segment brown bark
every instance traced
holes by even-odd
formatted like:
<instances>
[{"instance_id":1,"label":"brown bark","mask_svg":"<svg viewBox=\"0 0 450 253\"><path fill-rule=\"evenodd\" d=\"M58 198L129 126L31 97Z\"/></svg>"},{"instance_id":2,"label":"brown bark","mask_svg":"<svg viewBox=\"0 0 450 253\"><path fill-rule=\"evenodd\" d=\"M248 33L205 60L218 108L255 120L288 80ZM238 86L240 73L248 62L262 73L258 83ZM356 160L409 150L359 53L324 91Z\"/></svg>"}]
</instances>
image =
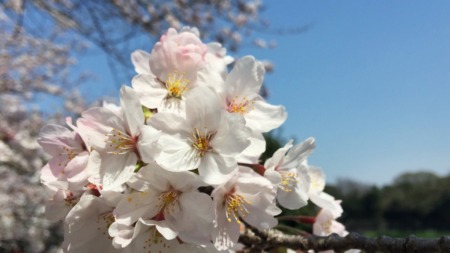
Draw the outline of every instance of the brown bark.
<instances>
[{"instance_id":1,"label":"brown bark","mask_svg":"<svg viewBox=\"0 0 450 253\"><path fill-rule=\"evenodd\" d=\"M424 253L428 252L433 253L443 252L450 253L450 236L443 236L439 238L430 238L432 239L419 238L412 235L405 238L393 238L386 236L382 236L371 238L366 237L356 233L351 233L345 237L341 237L335 234L325 237L310 235L311 236L288 235L276 230L270 230L265 232L247 229L244 234L240 236L240 242L248 247L247 252L262 252L271 248L280 247L285 247L293 249L306 251L311 250L319 251L332 249L337 253L352 249L359 249L369 253L374 252L410 252Z\"/></svg>"}]
</instances>

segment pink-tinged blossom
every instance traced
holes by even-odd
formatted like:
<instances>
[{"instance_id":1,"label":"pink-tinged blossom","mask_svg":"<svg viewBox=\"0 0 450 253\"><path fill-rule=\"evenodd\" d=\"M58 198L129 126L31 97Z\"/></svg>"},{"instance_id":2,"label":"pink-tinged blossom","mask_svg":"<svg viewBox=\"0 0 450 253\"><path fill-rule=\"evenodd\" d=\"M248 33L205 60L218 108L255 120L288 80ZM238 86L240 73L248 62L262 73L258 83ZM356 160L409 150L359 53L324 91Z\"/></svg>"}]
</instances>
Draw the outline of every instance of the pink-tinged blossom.
<instances>
[{"instance_id":1,"label":"pink-tinged blossom","mask_svg":"<svg viewBox=\"0 0 450 253\"><path fill-rule=\"evenodd\" d=\"M193 73L205 64L204 58L208 50L207 46L201 41L197 34L189 31L183 31L179 33L174 28L169 28L165 35L161 36L160 41L155 44L150 56L150 68L152 71L158 78L167 79L169 74L177 71L189 73Z\"/></svg>"},{"instance_id":2,"label":"pink-tinged blossom","mask_svg":"<svg viewBox=\"0 0 450 253\"><path fill-rule=\"evenodd\" d=\"M69 125L77 131L73 131L61 126L52 124L44 126L40 132L38 143L42 146L44 150L52 156L48 163L44 166L41 172L41 180L44 184L48 184L53 181L66 182L67 186L63 189L78 189L87 184L87 175L86 168L89 156L89 150L80 134L80 130L71 125L71 121L67 121Z\"/></svg>"},{"instance_id":3,"label":"pink-tinged blossom","mask_svg":"<svg viewBox=\"0 0 450 253\"><path fill-rule=\"evenodd\" d=\"M142 104L149 108L155 108L161 111L180 112L184 112L185 104L185 96L194 88L205 83L200 84L197 80L201 75L206 75L211 83L210 75L217 75L222 82L227 72L227 65L233 61L232 57L226 55L226 49L222 47L220 43L213 42L208 44L202 43L199 37L198 29L183 29L178 33L175 29L170 28L167 33L163 35L150 54L140 50L136 51L132 54L132 61L138 74L132 81L132 86L139 95Z\"/></svg>"},{"instance_id":4,"label":"pink-tinged blossom","mask_svg":"<svg viewBox=\"0 0 450 253\"><path fill-rule=\"evenodd\" d=\"M115 219L112 212L121 194L119 193L104 191L100 197L88 194L84 194L79 201L68 214L65 220L65 228L63 247L64 252L68 252L73 253L78 252L82 253L89 252L123 252L113 247L108 230Z\"/></svg>"},{"instance_id":5,"label":"pink-tinged blossom","mask_svg":"<svg viewBox=\"0 0 450 253\"><path fill-rule=\"evenodd\" d=\"M140 219L145 225L154 225L159 233L163 235L165 239L170 240L179 237L182 241L200 244L204 244L210 241L210 233L212 226L213 215L211 198L207 194L197 191L198 187L205 186L199 176L191 172L170 172L163 169L153 163L141 168L134 178L127 184L136 191L125 195L113 212L117 219L114 228L119 231L122 225L130 226ZM120 240L116 243L125 246L130 242L125 241L121 243ZM120 232L115 232L112 234L120 234Z\"/></svg>"},{"instance_id":6,"label":"pink-tinged blossom","mask_svg":"<svg viewBox=\"0 0 450 253\"><path fill-rule=\"evenodd\" d=\"M172 171L184 171L198 169L200 176L209 184L219 184L225 182L237 168L237 163L236 156L240 154L249 144L249 130L245 126L243 118L225 113L220 107L217 96L213 91L205 87L198 87L189 93L186 99L186 116L170 113L159 113L154 116L149 124L162 132L158 140L158 144L160 152L155 159L163 168ZM152 162L152 157L148 158L144 152L142 158L144 162ZM140 145L140 150L146 150L148 145ZM145 129L143 135L146 135Z\"/></svg>"},{"instance_id":7,"label":"pink-tinged blossom","mask_svg":"<svg viewBox=\"0 0 450 253\"><path fill-rule=\"evenodd\" d=\"M50 221L54 221L63 220L73 207L77 204L81 197L84 191L82 190L73 191L66 189L60 188L61 184L58 184L56 187L48 183L47 188L51 197L46 201L45 206L45 215ZM58 182L52 182L53 185Z\"/></svg>"},{"instance_id":8,"label":"pink-tinged blossom","mask_svg":"<svg viewBox=\"0 0 450 253\"><path fill-rule=\"evenodd\" d=\"M91 154L88 165L89 181L97 185L101 185L105 189L112 189L124 183L133 175L136 164L140 157L137 145L141 132L141 128L144 124L144 115L136 93L130 87L122 86L121 91L121 106L123 114L120 118L116 113L104 108L97 107L86 111L78 121L78 125L86 132L89 138L89 144L94 150Z\"/></svg>"},{"instance_id":9,"label":"pink-tinged blossom","mask_svg":"<svg viewBox=\"0 0 450 253\"><path fill-rule=\"evenodd\" d=\"M171 111L184 110L184 98L187 92L196 86L196 81L198 72L205 64L205 57L208 51L208 47L202 43L199 37L194 33L188 31L184 31L179 33L171 27L163 37L157 42L149 57L149 70L145 64L148 55L141 51L133 54L133 61L135 68L139 75L134 78L132 82L133 88L139 93L142 104L149 108L157 108L160 112L168 109Z\"/></svg>"},{"instance_id":10,"label":"pink-tinged blossom","mask_svg":"<svg viewBox=\"0 0 450 253\"><path fill-rule=\"evenodd\" d=\"M313 167L309 167L308 171L308 175L310 179L310 185L308 195L311 201L318 206L324 209L326 209L333 214L334 217L340 217L343 211L341 205L336 201L334 197L324 192L323 191L325 187L325 174L318 168Z\"/></svg>"},{"instance_id":11,"label":"pink-tinged blossom","mask_svg":"<svg viewBox=\"0 0 450 253\"><path fill-rule=\"evenodd\" d=\"M277 224L277 219L273 218L282 211L274 204L276 193L270 181L261 176L250 169L245 167L240 167L238 172L226 183L215 188L211 195L213 199L215 211L215 227L213 231L213 242L218 250L226 250L235 246L240 235L240 231L241 219L247 223L261 230L266 230L272 228Z\"/></svg>"}]
</instances>

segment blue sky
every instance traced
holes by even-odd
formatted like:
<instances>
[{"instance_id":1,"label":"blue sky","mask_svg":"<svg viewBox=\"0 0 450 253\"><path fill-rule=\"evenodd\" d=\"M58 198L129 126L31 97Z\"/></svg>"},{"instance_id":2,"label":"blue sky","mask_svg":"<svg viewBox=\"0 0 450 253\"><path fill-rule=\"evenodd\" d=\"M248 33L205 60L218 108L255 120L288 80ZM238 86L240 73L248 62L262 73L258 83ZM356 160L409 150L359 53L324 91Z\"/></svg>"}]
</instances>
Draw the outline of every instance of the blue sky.
<instances>
[{"instance_id":1,"label":"blue sky","mask_svg":"<svg viewBox=\"0 0 450 253\"><path fill-rule=\"evenodd\" d=\"M268 8L261 14L270 21L273 28L287 28L313 24L307 32L296 35L277 36L270 34L259 34L264 38L277 40L276 49L267 50L245 47L239 53L244 55L250 54L261 60L271 60L275 65L275 73L266 76L266 83L270 93L269 101L274 104L284 104L289 114L288 120L282 128L282 136L287 139L294 137L299 141L310 136L316 137L317 147L309 163L322 168L328 176L328 182L334 182L339 178L349 178L368 183L385 184L401 173L407 171L430 170L442 175L450 173L450 1L330 1L266 0L264 5ZM103 56L81 57L80 64L90 62L91 71L98 74L96 93L118 95L110 90L118 88L112 79Z\"/></svg>"}]
</instances>

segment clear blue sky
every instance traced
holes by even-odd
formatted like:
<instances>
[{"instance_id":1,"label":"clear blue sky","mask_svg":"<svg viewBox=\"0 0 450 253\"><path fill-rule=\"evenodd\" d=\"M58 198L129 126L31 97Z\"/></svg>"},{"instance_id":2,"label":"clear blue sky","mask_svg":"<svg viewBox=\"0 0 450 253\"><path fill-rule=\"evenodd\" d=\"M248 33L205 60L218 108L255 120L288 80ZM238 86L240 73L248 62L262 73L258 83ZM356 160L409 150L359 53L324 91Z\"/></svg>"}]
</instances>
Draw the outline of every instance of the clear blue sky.
<instances>
[{"instance_id":1,"label":"clear blue sky","mask_svg":"<svg viewBox=\"0 0 450 253\"><path fill-rule=\"evenodd\" d=\"M260 60L268 59L275 63L275 72L265 77L270 94L269 101L274 104L284 104L290 116L283 127L283 136L287 139L294 136L298 141L313 135L317 141L317 148L310 160L310 164L317 165L325 171L330 183L339 178L349 178L368 183L383 184L389 183L396 176L405 171L431 170L443 175L450 172L450 1L332 1L266 0L263 14L271 23L273 28L286 28L312 24L311 29L304 33L292 36L260 35L266 38L276 40L278 45L274 50L263 50L247 47L240 51L241 55L251 54ZM97 93L118 94L110 91L119 85L114 84L104 58L98 56L81 58L79 63L91 66L91 71L99 75Z\"/></svg>"}]
</instances>

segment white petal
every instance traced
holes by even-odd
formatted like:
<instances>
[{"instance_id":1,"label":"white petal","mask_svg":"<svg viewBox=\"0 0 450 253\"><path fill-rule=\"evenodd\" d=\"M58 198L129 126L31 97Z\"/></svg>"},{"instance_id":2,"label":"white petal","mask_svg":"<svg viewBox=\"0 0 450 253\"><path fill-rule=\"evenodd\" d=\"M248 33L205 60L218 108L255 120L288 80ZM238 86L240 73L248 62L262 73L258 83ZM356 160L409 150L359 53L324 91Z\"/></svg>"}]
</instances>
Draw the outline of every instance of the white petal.
<instances>
[{"instance_id":1,"label":"white petal","mask_svg":"<svg viewBox=\"0 0 450 253\"><path fill-rule=\"evenodd\" d=\"M72 208L65 221L65 239L63 245L65 251L72 252L118 252L113 247L108 235L108 226L109 218L103 218L111 212L113 207L108 206L101 198L86 194L84 194L77 205Z\"/></svg>"},{"instance_id":2,"label":"white petal","mask_svg":"<svg viewBox=\"0 0 450 253\"><path fill-rule=\"evenodd\" d=\"M324 192L319 192L321 193L310 193L309 196L312 202L318 206L324 209L327 209L334 217L335 218L340 217L343 211L343 210L340 204L336 201L334 197Z\"/></svg>"},{"instance_id":3,"label":"white petal","mask_svg":"<svg viewBox=\"0 0 450 253\"><path fill-rule=\"evenodd\" d=\"M278 194L277 199L280 205L288 209L293 210L299 209L307 204L308 196L306 192L299 188L295 188L290 192L286 192L280 189L278 190Z\"/></svg>"},{"instance_id":4,"label":"white petal","mask_svg":"<svg viewBox=\"0 0 450 253\"><path fill-rule=\"evenodd\" d=\"M183 252L198 253L206 253L203 248L193 245L185 243L181 243L176 239L171 240L167 240L157 231L156 226L152 225L146 225L140 221L136 223L136 230L139 230L139 232L135 238L133 238L133 242L127 247L123 249L122 253L150 252L173 253Z\"/></svg>"},{"instance_id":5,"label":"white petal","mask_svg":"<svg viewBox=\"0 0 450 253\"><path fill-rule=\"evenodd\" d=\"M144 114L138 97L135 91L131 88L123 85L120 90L121 104L122 109L124 113L125 119L127 123L128 130L127 132L133 137L138 136L139 134L140 128L145 122Z\"/></svg>"},{"instance_id":6,"label":"white petal","mask_svg":"<svg viewBox=\"0 0 450 253\"><path fill-rule=\"evenodd\" d=\"M151 75L142 74L135 76L132 80L132 86L138 95L142 104L143 105L149 108L157 108L161 106L161 104L166 97L168 93L167 89L163 86L164 84L158 81L157 81L155 77Z\"/></svg>"},{"instance_id":7,"label":"white petal","mask_svg":"<svg viewBox=\"0 0 450 253\"><path fill-rule=\"evenodd\" d=\"M280 148L273 154L271 158L267 159L264 165L266 169L270 170L274 170L276 169L284 162L285 156L287 152L292 146L293 140L290 140L284 147Z\"/></svg>"},{"instance_id":8,"label":"white petal","mask_svg":"<svg viewBox=\"0 0 450 253\"><path fill-rule=\"evenodd\" d=\"M94 107L82 113L82 118L77 119L77 124L80 129L85 132L89 140L88 146L103 149L106 147L105 136L106 134L110 133L113 128L122 132L126 132L125 125L123 119L118 117L115 113L105 108L99 107Z\"/></svg>"},{"instance_id":9,"label":"white petal","mask_svg":"<svg viewBox=\"0 0 450 253\"><path fill-rule=\"evenodd\" d=\"M201 162L198 167L199 173L206 183L215 185L223 183L230 179L233 174L237 168L237 164L235 158L227 156L222 156L216 153L208 152L201 158Z\"/></svg>"},{"instance_id":10,"label":"white petal","mask_svg":"<svg viewBox=\"0 0 450 253\"><path fill-rule=\"evenodd\" d=\"M262 84L265 72L264 65L260 62L256 61L253 56L247 56L238 60L235 65L233 69L229 74L226 79L226 86L231 88L229 95L233 96L233 97L237 95L244 96L254 95L258 94Z\"/></svg>"},{"instance_id":11,"label":"white petal","mask_svg":"<svg viewBox=\"0 0 450 253\"><path fill-rule=\"evenodd\" d=\"M45 151L53 156L58 156L61 152L63 147L71 147L76 146L74 147L80 148L82 143L75 143L75 132L72 131L64 127L57 125L51 124L43 127L40 132L39 135L38 143L43 147Z\"/></svg>"},{"instance_id":12,"label":"white petal","mask_svg":"<svg viewBox=\"0 0 450 253\"><path fill-rule=\"evenodd\" d=\"M129 186L136 190L141 191L147 192L148 191L156 193L157 192L164 192L170 188L170 181L171 177L167 174L171 173L165 170L155 163L150 163L140 169L138 173L136 174L132 183L128 182Z\"/></svg>"},{"instance_id":13,"label":"white petal","mask_svg":"<svg viewBox=\"0 0 450 253\"><path fill-rule=\"evenodd\" d=\"M211 146L219 153L225 155L230 155L235 156L242 152L246 148L250 145L250 141L248 140L251 134L250 130L245 127L245 122L242 116L225 113L220 120L220 128L214 136L211 141Z\"/></svg>"},{"instance_id":14,"label":"white petal","mask_svg":"<svg viewBox=\"0 0 450 253\"><path fill-rule=\"evenodd\" d=\"M187 124L193 128L197 128L202 131L206 126L211 132L219 128L221 123L222 111L217 94L210 89L206 87L196 87L189 92L186 96L186 114Z\"/></svg>"},{"instance_id":15,"label":"white petal","mask_svg":"<svg viewBox=\"0 0 450 253\"><path fill-rule=\"evenodd\" d=\"M281 182L281 174L273 170L266 170L264 173L264 177L268 179L272 184L276 186L277 185Z\"/></svg>"},{"instance_id":16,"label":"white petal","mask_svg":"<svg viewBox=\"0 0 450 253\"><path fill-rule=\"evenodd\" d=\"M132 62L135 68L135 71L139 74L151 74L150 65L150 54L142 50L135 50L131 55Z\"/></svg>"},{"instance_id":17,"label":"white petal","mask_svg":"<svg viewBox=\"0 0 450 253\"><path fill-rule=\"evenodd\" d=\"M283 164L283 167L292 168L298 167L312 152L315 147L315 139L311 137L299 144L290 149L288 154L286 156L285 160Z\"/></svg>"},{"instance_id":18,"label":"white petal","mask_svg":"<svg viewBox=\"0 0 450 253\"><path fill-rule=\"evenodd\" d=\"M271 215L266 212L266 208L271 205L268 202L266 207L257 206L252 203L252 204L246 206L249 213L244 217L243 218L246 222L255 227L261 230L265 230L270 229L277 225L278 224L278 220L273 217L273 215Z\"/></svg>"},{"instance_id":19,"label":"white petal","mask_svg":"<svg viewBox=\"0 0 450 253\"><path fill-rule=\"evenodd\" d=\"M196 154L191 146L187 143L176 136L162 135L158 142L161 147L161 152L157 158L156 157L156 162L166 169L170 171L184 171L191 170L197 168L200 163L200 160L196 158Z\"/></svg>"},{"instance_id":20,"label":"white petal","mask_svg":"<svg viewBox=\"0 0 450 253\"><path fill-rule=\"evenodd\" d=\"M87 166L89 158L89 153L87 152L83 152L81 153L75 157L69 162L64 170L71 187L80 188L86 185L88 176L87 171Z\"/></svg>"},{"instance_id":21,"label":"white petal","mask_svg":"<svg viewBox=\"0 0 450 253\"><path fill-rule=\"evenodd\" d=\"M141 218L151 219L157 214L159 210L157 203L159 195L153 193L147 192L136 192L126 195L124 195L121 201L117 205L113 212L116 218L116 222L126 225L130 225L137 221Z\"/></svg>"},{"instance_id":22,"label":"white petal","mask_svg":"<svg viewBox=\"0 0 450 253\"><path fill-rule=\"evenodd\" d=\"M252 129L252 131L263 132L261 133L267 132L273 129L277 128L283 124L287 117L287 113L282 105L277 106L266 103L263 98L259 97L259 98L255 99L253 104L254 108L248 112L245 116L246 122L248 127Z\"/></svg>"},{"instance_id":23,"label":"white petal","mask_svg":"<svg viewBox=\"0 0 450 253\"><path fill-rule=\"evenodd\" d=\"M120 155L101 153L94 151L91 155L89 159L88 166L89 180L94 183L100 182L104 190L112 189L124 183L133 175L137 158L136 154L132 152Z\"/></svg>"},{"instance_id":24,"label":"white petal","mask_svg":"<svg viewBox=\"0 0 450 253\"><path fill-rule=\"evenodd\" d=\"M225 213L225 209L217 210L218 215L216 219L217 224L213 231L212 235L213 239L213 243L218 250L226 250L234 247L237 242L240 235L240 228L238 223L234 219L230 222L228 221Z\"/></svg>"},{"instance_id":25,"label":"white petal","mask_svg":"<svg viewBox=\"0 0 450 253\"><path fill-rule=\"evenodd\" d=\"M146 125L144 125L141 129L141 134L138 141L137 146L138 151L140 155L140 157L143 162L150 163L154 161L156 156L158 155L160 150L157 143L157 140L160 135L160 131L155 129L154 127Z\"/></svg>"},{"instance_id":26,"label":"white petal","mask_svg":"<svg viewBox=\"0 0 450 253\"><path fill-rule=\"evenodd\" d=\"M129 245L134 237L136 236L135 233L136 231L134 226L126 225L115 222L113 223L112 223L108 230L109 235L114 238L113 239L113 246L116 248L123 248Z\"/></svg>"},{"instance_id":27,"label":"white petal","mask_svg":"<svg viewBox=\"0 0 450 253\"><path fill-rule=\"evenodd\" d=\"M167 113L161 112L163 113L158 113L152 117L149 123L149 125L157 129L169 134L179 134L183 133L190 134L192 130L192 127L187 124L185 119L183 116L176 114L171 113Z\"/></svg>"},{"instance_id":28,"label":"white petal","mask_svg":"<svg viewBox=\"0 0 450 253\"><path fill-rule=\"evenodd\" d=\"M182 217L178 217L177 222L177 228L180 232L179 236L183 241L203 245L209 243L211 240L211 230L213 226L212 222L214 218L212 198L206 194L194 191L184 193L181 195L179 200L181 209L186 211L182 212ZM195 212L187 210L195 210Z\"/></svg>"},{"instance_id":29,"label":"white petal","mask_svg":"<svg viewBox=\"0 0 450 253\"><path fill-rule=\"evenodd\" d=\"M250 145L239 155L238 154L237 160L242 163L258 163L258 161L261 155L266 149L266 142L264 137L261 133L253 132L252 133L248 139L250 141Z\"/></svg>"},{"instance_id":30,"label":"white petal","mask_svg":"<svg viewBox=\"0 0 450 253\"><path fill-rule=\"evenodd\" d=\"M309 167L308 173L310 180L310 187L309 191L312 192L320 192L324 190L325 186L325 174L319 168L313 167Z\"/></svg>"}]
</instances>

